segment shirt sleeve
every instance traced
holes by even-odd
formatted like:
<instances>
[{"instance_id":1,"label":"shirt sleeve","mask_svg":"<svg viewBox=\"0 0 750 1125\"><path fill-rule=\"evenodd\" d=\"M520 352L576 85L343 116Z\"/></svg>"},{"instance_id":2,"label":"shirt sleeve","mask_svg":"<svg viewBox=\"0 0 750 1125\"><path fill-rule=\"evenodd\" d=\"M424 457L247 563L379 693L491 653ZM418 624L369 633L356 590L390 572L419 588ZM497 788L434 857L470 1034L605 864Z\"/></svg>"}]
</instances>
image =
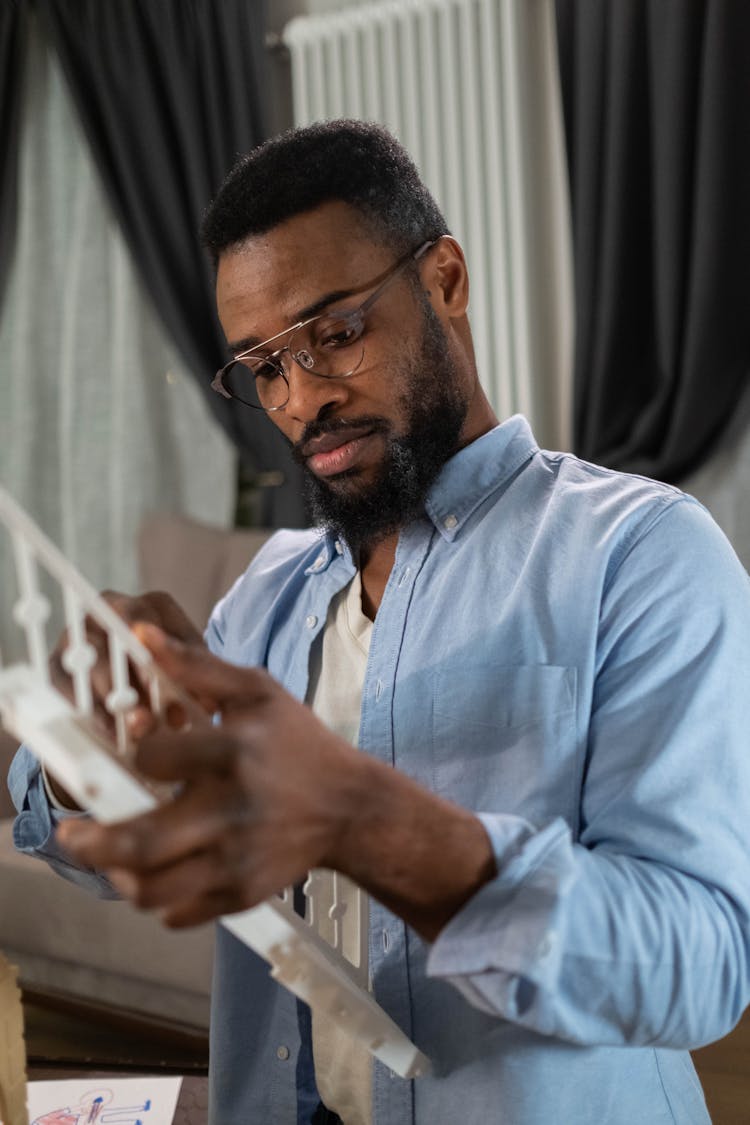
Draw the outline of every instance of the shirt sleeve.
<instances>
[{"instance_id":1,"label":"shirt sleeve","mask_svg":"<svg viewBox=\"0 0 750 1125\"><path fill-rule=\"evenodd\" d=\"M544 1034L581 1044L636 1044L690 1049L725 1035L739 1018L750 997L750 581L723 535L697 502L679 502L668 508L628 550L602 594L595 679L577 835L563 819L536 828L511 815L481 815L496 853L498 872L444 928L429 952L428 974L451 981L474 1006Z\"/></svg>"},{"instance_id":2,"label":"shirt sleeve","mask_svg":"<svg viewBox=\"0 0 750 1125\"><path fill-rule=\"evenodd\" d=\"M87 814L54 807L50 804L40 763L26 746L21 746L12 761L8 777L8 785L17 813L13 828L13 839L16 849L23 853L44 859L55 872L102 898L118 898L117 893L103 873L82 868L74 864L56 841L55 830L64 819L87 816Z\"/></svg>"}]
</instances>

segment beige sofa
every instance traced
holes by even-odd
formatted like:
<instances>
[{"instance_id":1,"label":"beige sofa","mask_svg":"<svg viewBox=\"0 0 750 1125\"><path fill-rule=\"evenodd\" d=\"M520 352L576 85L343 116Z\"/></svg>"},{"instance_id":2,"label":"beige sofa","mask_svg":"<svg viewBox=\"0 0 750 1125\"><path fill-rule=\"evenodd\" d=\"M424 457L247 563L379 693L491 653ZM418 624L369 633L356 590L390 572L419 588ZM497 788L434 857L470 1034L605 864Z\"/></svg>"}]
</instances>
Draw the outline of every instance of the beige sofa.
<instances>
[{"instance_id":1,"label":"beige sofa","mask_svg":"<svg viewBox=\"0 0 750 1125\"><path fill-rule=\"evenodd\" d=\"M193 1029L205 1029L208 1025L213 926L175 932L164 929L153 916L136 911L128 903L98 900L52 873L43 863L18 854L12 846L12 806L4 781L16 744L0 730L0 948L20 970L21 983L32 990L60 994L70 998ZM138 542L142 589L168 589L202 628L214 602L227 590L268 536L266 531L221 531L172 515L151 517L144 523Z\"/></svg>"}]
</instances>

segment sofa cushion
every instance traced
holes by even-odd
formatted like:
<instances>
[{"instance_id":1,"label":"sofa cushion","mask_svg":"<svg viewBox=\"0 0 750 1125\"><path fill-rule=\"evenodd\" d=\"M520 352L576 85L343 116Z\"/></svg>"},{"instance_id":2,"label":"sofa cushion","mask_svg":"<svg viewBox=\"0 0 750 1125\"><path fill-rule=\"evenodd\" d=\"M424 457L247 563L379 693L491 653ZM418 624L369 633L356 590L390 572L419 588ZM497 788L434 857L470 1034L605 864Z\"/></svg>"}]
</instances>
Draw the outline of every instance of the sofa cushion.
<instances>
[{"instance_id":1,"label":"sofa cushion","mask_svg":"<svg viewBox=\"0 0 750 1125\"><path fill-rule=\"evenodd\" d=\"M110 1005L203 1029L208 1026L214 927L210 925L182 931L168 931L155 916L136 910L126 902L98 899L53 873L46 864L14 851L11 820L0 822L0 947L19 969L22 983L31 987L69 993L102 1005Z\"/></svg>"},{"instance_id":2,"label":"sofa cushion","mask_svg":"<svg viewBox=\"0 0 750 1125\"><path fill-rule=\"evenodd\" d=\"M181 516L162 513L146 517L141 526L138 538L139 572L142 590L162 589L169 592L201 630L205 627L212 608L245 570L256 553L273 532L267 530L253 529L227 530L206 525Z\"/></svg>"}]
</instances>

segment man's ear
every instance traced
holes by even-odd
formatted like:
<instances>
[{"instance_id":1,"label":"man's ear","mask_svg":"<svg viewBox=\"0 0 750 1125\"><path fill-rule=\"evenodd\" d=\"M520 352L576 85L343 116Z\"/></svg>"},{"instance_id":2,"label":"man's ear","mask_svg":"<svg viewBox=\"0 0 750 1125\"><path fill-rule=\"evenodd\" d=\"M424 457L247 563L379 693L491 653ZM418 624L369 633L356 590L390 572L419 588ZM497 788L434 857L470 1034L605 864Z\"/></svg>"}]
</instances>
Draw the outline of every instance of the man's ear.
<instances>
[{"instance_id":1,"label":"man's ear","mask_svg":"<svg viewBox=\"0 0 750 1125\"><path fill-rule=\"evenodd\" d=\"M445 235L440 237L435 246L428 256L427 267L423 274L423 280L426 291L436 312L452 319L465 315L468 306L469 290L468 272L462 248L452 236Z\"/></svg>"}]
</instances>

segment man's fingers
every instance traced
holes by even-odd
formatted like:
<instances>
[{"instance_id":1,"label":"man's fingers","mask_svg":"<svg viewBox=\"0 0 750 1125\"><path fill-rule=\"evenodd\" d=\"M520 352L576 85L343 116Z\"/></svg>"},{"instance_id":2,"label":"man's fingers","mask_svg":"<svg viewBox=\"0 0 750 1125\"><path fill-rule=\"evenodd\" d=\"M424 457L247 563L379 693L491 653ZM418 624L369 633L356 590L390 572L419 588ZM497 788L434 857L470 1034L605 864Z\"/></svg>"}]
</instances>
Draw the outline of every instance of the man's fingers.
<instances>
[{"instance_id":1,"label":"man's fingers","mask_svg":"<svg viewBox=\"0 0 750 1125\"><path fill-rule=\"evenodd\" d=\"M178 781L202 778L208 775L224 775L231 769L236 758L237 748L236 740L232 734L207 722L203 725L186 731L176 732L162 728L143 737L136 748L135 763L137 770L152 779L162 781Z\"/></svg>"},{"instance_id":2,"label":"man's fingers","mask_svg":"<svg viewBox=\"0 0 750 1125\"><path fill-rule=\"evenodd\" d=\"M187 857L181 861L161 870L139 874L118 869L110 870L107 874L116 889L140 909L155 910L166 925L176 928L195 925L215 919L222 915L248 909L269 898L276 890L262 870L247 857L243 865L242 878L235 878L238 872L228 869L217 852L205 851Z\"/></svg>"},{"instance_id":3,"label":"man's fingers","mask_svg":"<svg viewBox=\"0 0 750 1125\"><path fill-rule=\"evenodd\" d=\"M257 668L243 668L224 662L210 653L204 644L181 643L170 638L160 629L146 623L139 623L134 628L135 635L148 647L159 665L168 676L194 696L210 703L212 709L223 710L237 705L250 706L267 698L273 682L266 672Z\"/></svg>"},{"instance_id":4,"label":"man's fingers","mask_svg":"<svg viewBox=\"0 0 750 1125\"><path fill-rule=\"evenodd\" d=\"M256 905L263 900L247 901L234 890L221 890L166 907L160 911L161 922L170 928L176 929L194 926L213 921L224 915L238 912Z\"/></svg>"},{"instance_id":5,"label":"man's fingers","mask_svg":"<svg viewBox=\"0 0 750 1125\"><path fill-rule=\"evenodd\" d=\"M201 642L201 634L179 605L170 595L162 591L152 591L135 597L112 591L103 591L101 596L130 627L138 622L148 622L160 627L168 634L188 643Z\"/></svg>"},{"instance_id":6,"label":"man's fingers","mask_svg":"<svg viewBox=\"0 0 750 1125\"><path fill-rule=\"evenodd\" d=\"M129 737L134 740L138 740L145 736L148 732L156 729L159 720L147 706L138 705L126 713L126 724Z\"/></svg>"},{"instance_id":7,"label":"man's fingers","mask_svg":"<svg viewBox=\"0 0 750 1125\"><path fill-rule=\"evenodd\" d=\"M57 835L60 844L80 862L98 870L120 869L137 874L154 871L201 850L213 849L226 832L227 820L234 816L232 796L225 785L204 782L199 790L187 791L159 808L127 821L110 825L102 825L90 820L65 820L58 826Z\"/></svg>"},{"instance_id":8,"label":"man's fingers","mask_svg":"<svg viewBox=\"0 0 750 1125\"><path fill-rule=\"evenodd\" d=\"M245 908L258 903L262 898L253 896L253 886L259 873L250 855L234 856L234 862L228 863L225 852L217 848L193 853L162 868L139 873L128 870L112 869L106 873L117 890L141 909L160 910L189 908L198 900L205 899L219 905L218 913ZM264 889L266 881L260 878Z\"/></svg>"},{"instance_id":9,"label":"man's fingers","mask_svg":"<svg viewBox=\"0 0 750 1125\"><path fill-rule=\"evenodd\" d=\"M114 869L108 871L108 876L115 888L140 909L162 909L185 903L206 895L214 895L223 890L223 870L215 854L209 851L203 851L189 856L178 862L152 872L138 874L128 870Z\"/></svg>"}]
</instances>

